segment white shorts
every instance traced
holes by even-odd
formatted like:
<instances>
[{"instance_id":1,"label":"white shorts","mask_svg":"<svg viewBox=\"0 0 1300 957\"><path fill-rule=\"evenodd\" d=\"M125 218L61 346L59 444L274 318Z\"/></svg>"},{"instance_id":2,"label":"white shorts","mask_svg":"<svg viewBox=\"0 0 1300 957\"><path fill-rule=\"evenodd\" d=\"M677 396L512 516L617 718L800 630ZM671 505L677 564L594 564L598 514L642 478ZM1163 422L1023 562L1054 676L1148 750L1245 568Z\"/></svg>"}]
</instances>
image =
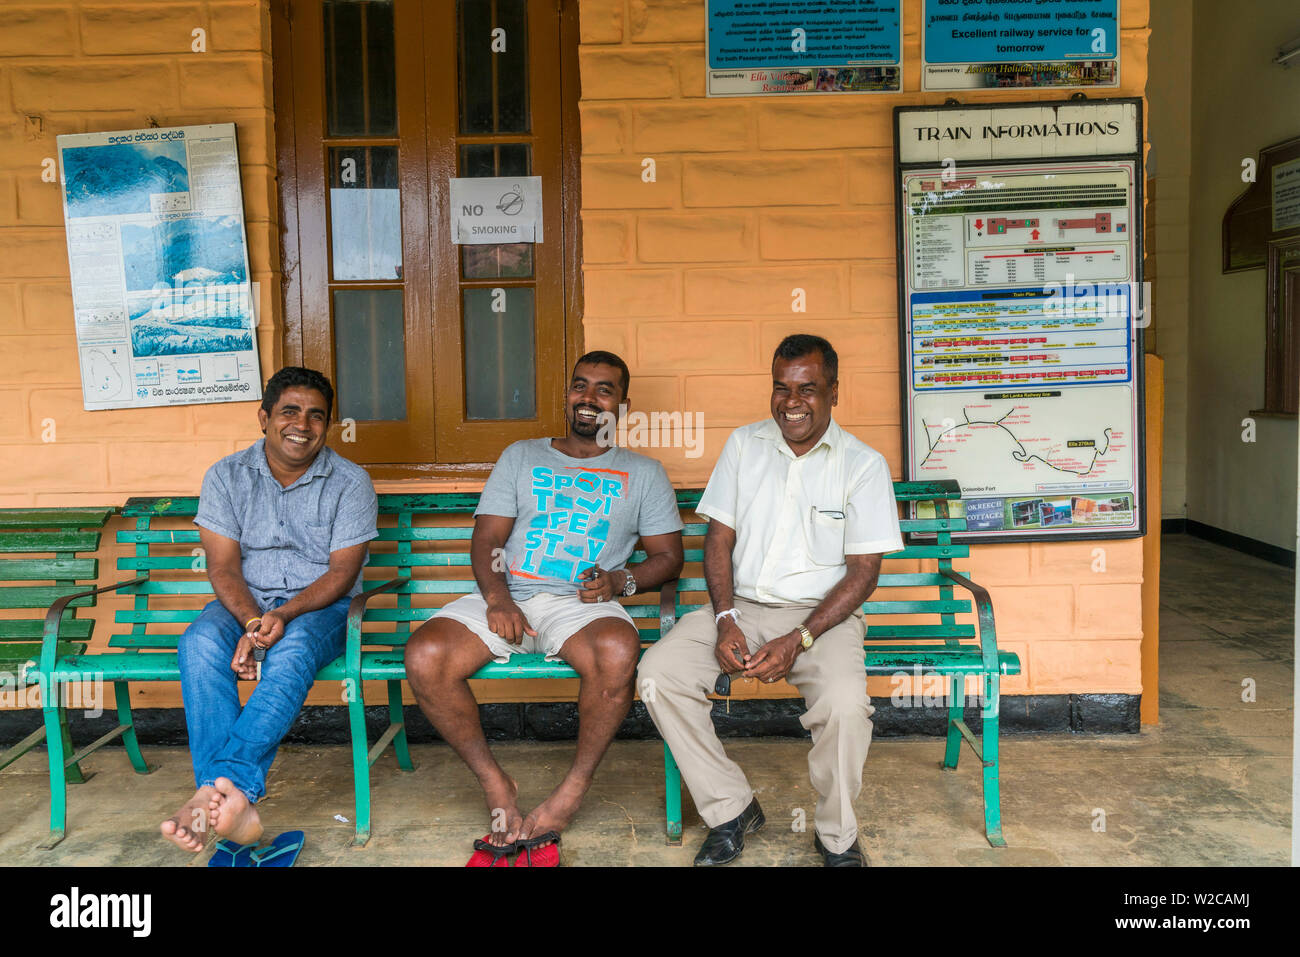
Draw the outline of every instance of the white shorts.
<instances>
[{"instance_id":1,"label":"white shorts","mask_svg":"<svg viewBox=\"0 0 1300 957\"><path fill-rule=\"evenodd\" d=\"M590 623L602 618L619 618L636 628L632 618L618 600L584 603L575 595L538 594L517 603L531 627L538 633L534 636L524 633L520 644L513 644L489 630L486 618L486 601L480 594L472 593L459 598L440 609L433 617L452 619L464 625L487 645L497 663L506 663L513 653L544 653L547 660L557 660L562 646L577 632Z\"/></svg>"}]
</instances>

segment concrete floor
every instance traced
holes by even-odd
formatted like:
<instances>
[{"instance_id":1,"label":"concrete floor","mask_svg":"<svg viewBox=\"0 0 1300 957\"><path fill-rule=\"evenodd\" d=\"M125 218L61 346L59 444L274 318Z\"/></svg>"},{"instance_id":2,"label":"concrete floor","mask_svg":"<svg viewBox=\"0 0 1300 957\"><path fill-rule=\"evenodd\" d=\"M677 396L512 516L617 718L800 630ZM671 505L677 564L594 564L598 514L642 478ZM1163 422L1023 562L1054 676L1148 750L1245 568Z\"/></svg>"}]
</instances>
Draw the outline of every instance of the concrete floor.
<instances>
[{"instance_id":1,"label":"concrete floor","mask_svg":"<svg viewBox=\"0 0 1300 957\"><path fill-rule=\"evenodd\" d=\"M1287 570L1185 535L1164 537L1161 640L1161 725L1133 736L1003 736L1002 789L1006 848L994 850L983 839L979 771L967 749L956 772L940 773L942 741L932 738L881 740L873 747L858 808L864 848L874 864L1275 865L1289 862L1293 574ZM301 828L309 835L298 865L461 865L488 825L480 794L469 772L444 745L415 747L417 771L400 773L390 751L374 769L375 833L366 849L350 848L351 828L333 816L352 817L350 760L343 747L285 747L276 762L262 810L270 834ZM98 752L84 763L95 778L69 790L69 834L50 852L35 850L47 830L48 803L44 752L31 753L0 775L0 864L113 865L203 865L159 839L156 825L193 792L189 756L183 749L148 749L147 756L161 767L147 779L134 776L121 749ZM562 848L565 865L689 865L705 830L686 797L686 837L682 848L663 843L661 747L655 742L615 742ZM769 822L747 842L744 865L816 865L810 824L816 800L806 777L806 742L792 738L730 741L727 751L748 770ZM521 804L539 801L561 777L573 752L571 742L501 744L496 753L522 785ZM1255 681L1255 703L1240 700L1245 678ZM800 809L809 821L806 833L792 831Z\"/></svg>"}]
</instances>

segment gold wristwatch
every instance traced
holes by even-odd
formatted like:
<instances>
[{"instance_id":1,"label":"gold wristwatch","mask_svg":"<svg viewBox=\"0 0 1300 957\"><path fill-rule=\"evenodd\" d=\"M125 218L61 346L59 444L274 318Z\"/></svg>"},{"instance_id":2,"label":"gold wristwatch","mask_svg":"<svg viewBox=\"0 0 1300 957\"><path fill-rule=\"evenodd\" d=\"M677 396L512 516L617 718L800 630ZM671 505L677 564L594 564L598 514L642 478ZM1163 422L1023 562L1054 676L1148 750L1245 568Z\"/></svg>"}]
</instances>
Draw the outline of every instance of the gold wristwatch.
<instances>
[{"instance_id":1,"label":"gold wristwatch","mask_svg":"<svg viewBox=\"0 0 1300 957\"><path fill-rule=\"evenodd\" d=\"M801 635L801 646L805 651L810 650L814 642L814 637L810 631L805 625L801 624L796 629Z\"/></svg>"}]
</instances>

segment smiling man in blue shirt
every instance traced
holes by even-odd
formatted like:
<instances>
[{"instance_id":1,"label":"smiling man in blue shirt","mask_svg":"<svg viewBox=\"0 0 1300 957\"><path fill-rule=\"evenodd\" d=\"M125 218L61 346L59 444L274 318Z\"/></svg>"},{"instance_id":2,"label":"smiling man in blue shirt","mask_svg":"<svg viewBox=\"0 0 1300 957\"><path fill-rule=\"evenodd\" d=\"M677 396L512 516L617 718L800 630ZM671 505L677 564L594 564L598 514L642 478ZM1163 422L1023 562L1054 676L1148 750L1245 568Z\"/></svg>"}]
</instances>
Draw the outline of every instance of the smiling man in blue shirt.
<instances>
[{"instance_id":1,"label":"smiling man in blue shirt","mask_svg":"<svg viewBox=\"0 0 1300 957\"><path fill-rule=\"evenodd\" d=\"M347 606L360 589L368 542L376 537L377 498L367 472L325 446L334 392L327 378L315 370L286 366L268 381L258 416L265 438L213 465L205 475L196 519L215 597L182 635L178 647L183 697L197 792L159 827L163 835L187 851L201 851L209 830L240 844L255 842L263 830L255 804L264 795L266 777L280 742L298 714L319 669L343 652ZM246 705L239 705L238 679L259 680Z\"/></svg>"}]
</instances>

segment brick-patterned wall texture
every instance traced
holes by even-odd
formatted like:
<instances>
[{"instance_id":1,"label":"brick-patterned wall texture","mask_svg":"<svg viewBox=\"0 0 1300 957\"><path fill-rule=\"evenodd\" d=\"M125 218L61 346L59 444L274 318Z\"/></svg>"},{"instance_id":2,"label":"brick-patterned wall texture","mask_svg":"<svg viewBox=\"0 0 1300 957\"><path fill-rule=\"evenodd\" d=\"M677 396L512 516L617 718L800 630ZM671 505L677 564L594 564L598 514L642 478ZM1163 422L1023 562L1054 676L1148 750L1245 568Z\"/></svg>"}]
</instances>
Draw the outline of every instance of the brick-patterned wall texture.
<instances>
[{"instance_id":1,"label":"brick-patterned wall texture","mask_svg":"<svg viewBox=\"0 0 1300 957\"><path fill-rule=\"evenodd\" d=\"M706 425L703 456L657 449L678 486L703 484L731 428L767 416L769 357L780 337L798 330L826 335L841 353L840 423L886 455L896 476L901 474L892 180L891 107L942 101L918 90L920 0L904 0L904 94L710 100L704 96L704 0L579 0L585 346L619 351L632 364L634 408L701 411ZM260 290L259 344L264 373L278 366L282 341L268 0L95 2L5 0L0 5L0 429L0 507L121 503L128 495L195 493L207 464L258 437L252 403L83 413L59 187L40 175L60 133L233 121L237 123L251 266ZM993 591L1001 645L1020 654L1026 674L1003 683L1007 693L1140 692L1142 552L1140 542L977 546L968 568ZM1121 95L1142 95L1146 83L1147 1L1121 0ZM178 688L143 684L132 691L138 705L178 707ZM112 599L97 608L96 645L112 632ZM118 546L108 545L101 556L101 581L115 580ZM310 703L337 703L337 688L317 688ZM193 30L206 30L207 52L192 52ZM795 288L804 290L806 313L791 312ZM969 93L970 100L1005 101L1006 93ZM655 160L654 182L641 178L647 158ZM889 695L888 683L872 683L872 695ZM56 441L42 441L51 419Z\"/></svg>"},{"instance_id":2,"label":"brick-patterned wall texture","mask_svg":"<svg viewBox=\"0 0 1300 957\"><path fill-rule=\"evenodd\" d=\"M83 412L60 189L42 173L55 159L57 134L234 121L237 131L252 280L258 284L259 346L264 371L277 367L282 337L277 333L278 245L271 82L269 0L224 0L209 2L5 2L0 5L0 338L0 460L5 462L0 507L119 503L128 495L195 492L206 465L258 437L253 403ZM196 29L206 50L195 53Z\"/></svg>"},{"instance_id":3,"label":"brick-patterned wall texture","mask_svg":"<svg viewBox=\"0 0 1300 957\"><path fill-rule=\"evenodd\" d=\"M678 484L702 485L732 428L767 416L771 351L784 335L798 331L824 335L841 354L838 422L886 456L896 477L901 477L897 296L892 189L892 107L942 102L945 95L919 93L921 0L904 0L904 94L711 99L704 95L704 0L581 0L582 206L586 348L610 348L630 361L633 408L702 412L705 424L703 456L688 459L683 450L655 450ZM994 597L1000 645L1019 654L1026 673L1003 683L1007 693L1140 692L1142 552L1139 540L1107 543L975 546L969 566ZM1113 95L1142 96L1146 85L1148 0L1122 0L1121 6L1121 87ZM963 92L964 102L1061 98L1060 91ZM872 694L889 694L888 678L872 682ZM791 311L796 289L802 290L806 312Z\"/></svg>"}]
</instances>

